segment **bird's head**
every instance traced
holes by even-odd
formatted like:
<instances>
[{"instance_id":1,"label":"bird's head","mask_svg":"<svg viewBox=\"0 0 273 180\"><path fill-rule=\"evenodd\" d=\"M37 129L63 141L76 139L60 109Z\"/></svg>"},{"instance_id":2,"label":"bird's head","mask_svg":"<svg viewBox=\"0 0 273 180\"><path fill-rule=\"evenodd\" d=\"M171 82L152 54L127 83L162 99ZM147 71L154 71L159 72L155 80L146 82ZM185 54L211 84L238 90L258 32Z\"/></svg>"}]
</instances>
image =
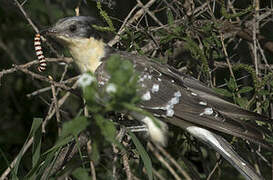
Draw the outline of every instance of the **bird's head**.
<instances>
[{"instance_id":1,"label":"bird's head","mask_svg":"<svg viewBox=\"0 0 273 180\"><path fill-rule=\"evenodd\" d=\"M67 45L81 39L86 39L91 37L97 40L98 40L102 39L101 34L97 31L95 30L94 25L98 25L98 21L95 18L87 16L76 16L72 17L68 17L61 19L53 26L45 31L45 34L50 36L61 42L62 44Z\"/></svg>"},{"instance_id":2,"label":"bird's head","mask_svg":"<svg viewBox=\"0 0 273 180\"><path fill-rule=\"evenodd\" d=\"M106 46L103 40L103 34L95 29L93 25L98 25L99 23L95 18L86 16L76 16L74 17L69 17L61 19L53 26L43 32L46 36L47 35L61 43L64 47L68 48L72 56L76 63L79 67L82 72L86 71L90 71L94 72L100 63L100 59L104 57L106 52L105 46Z\"/></svg>"}]
</instances>

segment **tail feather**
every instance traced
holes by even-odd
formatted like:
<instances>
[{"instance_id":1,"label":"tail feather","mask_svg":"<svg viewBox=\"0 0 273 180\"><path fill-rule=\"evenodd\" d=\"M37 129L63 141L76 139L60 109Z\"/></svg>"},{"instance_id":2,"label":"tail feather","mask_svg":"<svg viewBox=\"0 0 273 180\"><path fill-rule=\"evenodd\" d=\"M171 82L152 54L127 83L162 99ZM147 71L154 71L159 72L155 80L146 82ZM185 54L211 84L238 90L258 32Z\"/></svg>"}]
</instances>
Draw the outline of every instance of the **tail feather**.
<instances>
[{"instance_id":1,"label":"tail feather","mask_svg":"<svg viewBox=\"0 0 273 180\"><path fill-rule=\"evenodd\" d=\"M213 133L203 128L198 127L194 126L188 126L186 129L187 131L200 140L209 145L219 153L235 167L246 179L253 180L253 179L257 180L261 180L264 178L263 177L256 173L253 167L236 153L231 146L225 139L220 136Z\"/></svg>"}]
</instances>

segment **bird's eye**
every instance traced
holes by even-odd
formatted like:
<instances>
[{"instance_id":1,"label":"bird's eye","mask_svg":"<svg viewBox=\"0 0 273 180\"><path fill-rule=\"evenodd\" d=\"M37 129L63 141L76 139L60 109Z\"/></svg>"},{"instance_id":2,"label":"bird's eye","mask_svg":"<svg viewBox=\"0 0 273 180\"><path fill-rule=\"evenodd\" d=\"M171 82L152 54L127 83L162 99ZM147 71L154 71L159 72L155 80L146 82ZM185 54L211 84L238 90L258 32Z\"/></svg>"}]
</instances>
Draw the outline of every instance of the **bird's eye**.
<instances>
[{"instance_id":1,"label":"bird's eye","mask_svg":"<svg viewBox=\"0 0 273 180\"><path fill-rule=\"evenodd\" d=\"M69 28L70 32L75 32L77 30L77 26L75 25L70 25Z\"/></svg>"}]
</instances>

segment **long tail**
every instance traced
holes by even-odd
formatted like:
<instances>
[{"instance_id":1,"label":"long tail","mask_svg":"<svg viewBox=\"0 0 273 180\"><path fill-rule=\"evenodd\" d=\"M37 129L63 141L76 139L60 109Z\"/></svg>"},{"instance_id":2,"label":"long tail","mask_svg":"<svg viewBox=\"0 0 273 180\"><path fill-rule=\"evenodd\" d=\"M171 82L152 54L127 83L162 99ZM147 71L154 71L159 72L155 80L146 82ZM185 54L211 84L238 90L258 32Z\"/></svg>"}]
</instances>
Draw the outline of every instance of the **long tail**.
<instances>
[{"instance_id":1,"label":"long tail","mask_svg":"<svg viewBox=\"0 0 273 180\"><path fill-rule=\"evenodd\" d=\"M264 178L260 175L256 173L254 169L248 162L243 159L234 151L232 147L225 139L218 135L212 132L200 127L196 126L184 121L180 121L179 126L186 130L188 132L199 140L211 147L223 156L226 160L230 162L232 166L236 168L246 179L253 180L263 180Z\"/></svg>"}]
</instances>

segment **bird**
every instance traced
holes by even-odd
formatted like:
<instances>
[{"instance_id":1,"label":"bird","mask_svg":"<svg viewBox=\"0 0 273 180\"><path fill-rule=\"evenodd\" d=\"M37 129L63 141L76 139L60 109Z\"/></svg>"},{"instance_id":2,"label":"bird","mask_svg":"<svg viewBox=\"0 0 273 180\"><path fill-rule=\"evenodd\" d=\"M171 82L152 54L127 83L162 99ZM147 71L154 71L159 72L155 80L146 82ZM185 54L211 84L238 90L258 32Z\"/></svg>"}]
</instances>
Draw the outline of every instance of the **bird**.
<instances>
[{"instance_id":1,"label":"bird","mask_svg":"<svg viewBox=\"0 0 273 180\"><path fill-rule=\"evenodd\" d=\"M88 16L75 16L63 18L58 21L51 27L42 32L44 34L56 40L63 46L68 49L76 64L82 73L89 71L95 73L97 80L100 84L105 84L110 79L106 69L106 63L110 56L117 55L124 59L129 60L133 65L135 71L139 74L139 78L138 82L140 87L139 94L142 100L138 106L154 115L160 121L159 126L155 125L151 118L138 113L132 112L132 116L145 124L153 141L166 145L167 133L168 129L167 124L171 124L183 129L221 154L226 159L247 179L264 179L252 167L248 162L243 159L234 151L232 147L218 132L224 133L239 137L262 146L272 151L272 146L265 141L265 136L270 134L266 129L262 129L255 122L259 121L267 123L273 123L272 119L244 109L226 100L200 81L189 75L185 74L170 66L153 61L148 57L124 51L120 51L107 45L102 34L93 26L99 24L98 19ZM248 120L247 122L242 119Z\"/></svg>"}]
</instances>

